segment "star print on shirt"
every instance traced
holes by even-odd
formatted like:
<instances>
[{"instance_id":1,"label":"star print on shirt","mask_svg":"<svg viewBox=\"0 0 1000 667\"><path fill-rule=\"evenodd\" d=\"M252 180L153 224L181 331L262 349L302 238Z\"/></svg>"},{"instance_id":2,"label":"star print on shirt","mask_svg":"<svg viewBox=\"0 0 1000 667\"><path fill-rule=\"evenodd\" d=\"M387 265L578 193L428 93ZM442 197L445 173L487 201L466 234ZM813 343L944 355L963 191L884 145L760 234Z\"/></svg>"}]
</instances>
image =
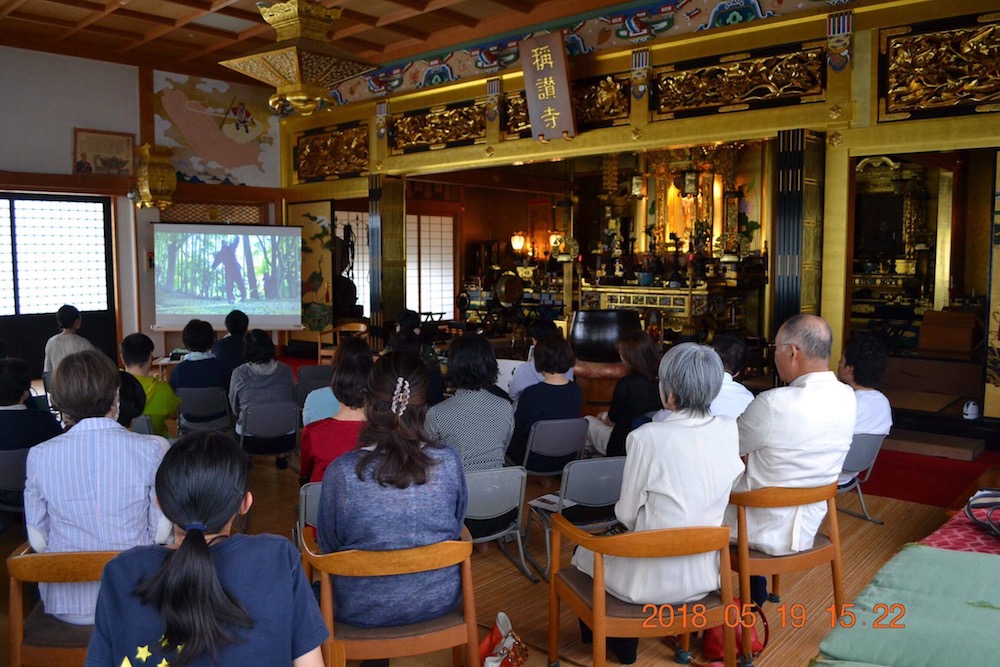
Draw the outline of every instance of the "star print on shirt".
<instances>
[{"instance_id":1,"label":"star print on shirt","mask_svg":"<svg viewBox=\"0 0 1000 667\"><path fill-rule=\"evenodd\" d=\"M157 666L158 667L170 667L170 665L168 661L167 661L165 657Z\"/></svg>"},{"instance_id":2,"label":"star print on shirt","mask_svg":"<svg viewBox=\"0 0 1000 667\"><path fill-rule=\"evenodd\" d=\"M137 648L136 660L141 660L144 664L148 658L152 656L152 654L149 650L148 644Z\"/></svg>"}]
</instances>

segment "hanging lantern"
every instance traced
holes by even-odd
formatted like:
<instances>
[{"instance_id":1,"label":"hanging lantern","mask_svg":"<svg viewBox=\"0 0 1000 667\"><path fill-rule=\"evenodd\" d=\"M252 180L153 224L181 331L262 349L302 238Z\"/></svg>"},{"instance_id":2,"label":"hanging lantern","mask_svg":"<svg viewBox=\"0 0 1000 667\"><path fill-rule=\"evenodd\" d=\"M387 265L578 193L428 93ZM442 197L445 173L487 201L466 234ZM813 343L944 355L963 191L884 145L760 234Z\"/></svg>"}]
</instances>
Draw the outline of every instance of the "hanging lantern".
<instances>
[{"instance_id":1,"label":"hanging lantern","mask_svg":"<svg viewBox=\"0 0 1000 667\"><path fill-rule=\"evenodd\" d=\"M171 161L174 152L174 148L149 144L145 144L136 149L139 156L139 163L136 173L136 187L138 191L137 208L151 208L155 207L163 210L172 205L172 197L177 185L176 170Z\"/></svg>"},{"instance_id":2,"label":"hanging lantern","mask_svg":"<svg viewBox=\"0 0 1000 667\"><path fill-rule=\"evenodd\" d=\"M526 239L524 233L521 231L516 231L512 236L510 240L511 246L515 252L521 252L525 246Z\"/></svg>"}]
</instances>

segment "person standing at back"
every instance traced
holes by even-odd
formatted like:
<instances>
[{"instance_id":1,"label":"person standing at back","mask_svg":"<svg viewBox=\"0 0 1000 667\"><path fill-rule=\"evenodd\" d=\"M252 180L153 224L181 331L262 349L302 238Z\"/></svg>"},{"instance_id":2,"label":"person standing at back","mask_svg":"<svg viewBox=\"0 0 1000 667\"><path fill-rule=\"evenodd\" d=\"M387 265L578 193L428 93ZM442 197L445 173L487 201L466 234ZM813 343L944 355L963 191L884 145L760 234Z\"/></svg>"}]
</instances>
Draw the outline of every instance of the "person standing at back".
<instances>
[{"instance_id":1,"label":"person standing at back","mask_svg":"<svg viewBox=\"0 0 1000 667\"><path fill-rule=\"evenodd\" d=\"M58 366L62 359L72 353L95 349L91 343L77 333L82 325L82 316L79 310L71 305L63 305L56 313L57 322L61 332L49 338L46 344L43 371L53 372Z\"/></svg>"},{"instance_id":2,"label":"person standing at back","mask_svg":"<svg viewBox=\"0 0 1000 667\"><path fill-rule=\"evenodd\" d=\"M225 324L228 334L215 342L211 349L213 355L227 364L233 370L245 362L245 344L244 340L249 324L248 316L240 310L233 310L225 317Z\"/></svg>"}]
</instances>

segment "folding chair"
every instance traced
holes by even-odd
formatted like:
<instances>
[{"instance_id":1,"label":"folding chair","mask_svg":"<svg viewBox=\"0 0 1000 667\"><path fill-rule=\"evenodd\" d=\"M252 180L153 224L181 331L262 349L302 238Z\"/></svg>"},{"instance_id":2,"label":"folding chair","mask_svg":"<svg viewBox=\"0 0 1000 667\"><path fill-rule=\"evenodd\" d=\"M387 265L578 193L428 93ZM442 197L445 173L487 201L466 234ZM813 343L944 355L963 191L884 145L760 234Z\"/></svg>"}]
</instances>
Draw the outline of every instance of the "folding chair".
<instances>
[{"instance_id":1,"label":"folding chair","mask_svg":"<svg viewBox=\"0 0 1000 667\"><path fill-rule=\"evenodd\" d=\"M305 531L317 525L320 495L322 486L320 482L312 482L304 485L300 488L297 520L292 532L292 540L302 553L303 567L309 580L312 581L312 572L305 555L303 537Z\"/></svg>"},{"instance_id":2,"label":"folding chair","mask_svg":"<svg viewBox=\"0 0 1000 667\"><path fill-rule=\"evenodd\" d=\"M222 387L209 387L199 388L183 387L176 390L176 394L180 400L178 426L179 435L185 433L203 430L223 430L231 433L232 425L232 419L227 393Z\"/></svg>"},{"instance_id":3,"label":"folding chair","mask_svg":"<svg viewBox=\"0 0 1000 667\"><path fill-rule=\"evenodd\" d=\"M847 509L837 508L841 512L881 525L885 522L872 518L867 510L861 487L869 478L884 439L886 435L872 434L855 434L843 466L843 473L853 474L852 480L838 486L837 493L840 494L855 490L858 496L861 507L863 513L858 513Z\"/></svg>"},{"instance_id":4,"label":"folding chair","mask_svg":"<svg viewBox=\"0 0 1000 667\"><path fill-rule=\"evenodd\" d=\"M298 407L292 400L272 403L257 403L243 406L238 420L240 445L248 456L275 456L289 453L295 450L298 444Z\"/></svg>"},{"instance_id":5,"label":"folding chair","mask_svg":"<svg viewBox=\"0 0 1000 667\"><path fill-rule=\"evenodd\" d=\"M807 488L768 487L751 491L730 494L730 502L737 507L738 539L733 548L737 556L735 568L739 574L739 587L741 600L750 600L750 576L755 575L772 575L772 593L776 599L780 597L780 574L804 570L829 562L831 567L834 602L837 610L842 610L845 600L843 588L841 551L835 498L838 486L834 483L823 487ZM788 555L774 556L749 548L746 507L792 507L826 500L827 506L827 515L829 535L817 534L811 549ZM741 667L752 667L751 632L743 632Z\"/></svg>"},{"instance_id":6,"label":"folding chair","mask_svg":"<svg viewBox=\"0 0 1000 667\"><path fill-rule=\"evenodd\" d=\"M704 605L704 626L699 619L697 629L722 626L725 666L736 666L735 630L727 613L732 601L729 541L729 529L725 527L700 527L642 531L610 536L594 536L575 527L564 516L554 516L553 521L553 548L557 557L553 565L549 593L548 667L559 667L559 652L560 601L565 601L573 612L593 631L593 666L606 666L605 643L607 637L659 637L679 635L681 648L675 659L680 663L690 661L688 651L694 606ZM718 551L721 590L698 601L681 604L635 604L624 602L604 590L604 555L631 558L670 558ZM594 552L594 578L573 567L560 568L559 556L562 536ZM656 606L657 623L648 624L650 606Z\"/></svg>"},{"instance_id":7,"label":"folding chair","mask_svg":"<svg viewBox=\"0 0 1000 667\"><path fill-rule=\"evenodd\" d=\"M530 572L525 561L525 554L521 536L523 511L527 473L523 467L508 467L491 470L466 472L466 478L468 493L468 505L466 513L466 520L491 520L515 512L513 519L506 525L487 535L472 538L474 543L483 543L496 540L502 553L534 584L539 580ZM511 537L516 541L519 557L516 561L505 545L506 539Z\"/></svg>"},{"instance_id":8,"label":"folding chair","mask_svg":"<svg viewBox=\"0 0 1000 667\"><path fill-rule=\"evenodd\" d=\"M546 552L546 564L544 568L528 554L527 560L548 580L552 561L550 538L553 517L557 514L563 515L573 525L588 532L598 532L611 527L618 521L613 509L620 496L625 462L625 456L572 461L564 467L558 502L552 509L545 509L533 505L529 514L525 542L529 541L532 521L537 519L544 536Z\"/></svg>"},{"instance_id":9,"label":"folding chair","mask_svg":"<svg viewBox=\"0 0 1000 667\"><path fill-rule=\"evenodd\" d=\"M151 435L155 435L152 424L150 415L141 415L133 419L131 426L131 430L135 433Z\"/></svg>"},{"instance_id":10,"label":"folding chair","mask_svg":"<svg viewBox=\"0 0 1000 667\"><path fill-rule=\"evenodd\" d=\"M7 569L10 579L9 632L9 654L11 667L33 666L42 667L83 667L86 657L87 649L93 626L81 626L65 623L44 612L41 602L37 602L25 618L23 583L67 583L99 581L106 563L120 553L115 551L89 552L34 553L28 543L23 543L7 560Z\"/></svg>"},{"instance_id":11,"label":"folding chair","mask_svg":"<svg viewBox=\"0 0 1000 667\"><path fill-rule=\"evenodd\" d=\"M322 365L325 359L329 359L331 364L338 345L342 336L346 335L351 336L358 336L362 338L367 338L368 332L368 325L362 322L348 322L323 331L318 337L318 363ZM322 341L322 336L328 333L332 335L332 344L327 344Z\"/></svg>"},{"instance_id":12,"label":"folding chair","mask_svg":"<svg viewBox=\"0 0 1000 667\"><path fill-rule=\"evenodd\" d=\"M478 665L478 632L471 564L472 541L466 530L460 541L446 541L426 546L390 551L372 551L350 550L322 555L318 554L315 542L308 534L304 535L304 552L312 568L320 572L321 590L321 610L331 636L324 645L324 654L328 654L331 641L342 643L347 660L360 660L392 658L417 655L451 647L454 667L461 667L464 652L467 666ZM393 627L363 628L336 621L333 601L332 576L381 576L409 574L448 567L460 564L462 588L462 601L456 609L442 617L419 623Z\"/></svg>"},{"instance_id":13,"label":"folding chair","mask_svg":"<svg viewBox=\"0 0 1000 667\"><path fill-rule=\"evenodd\" d=\"M532 453L554 461L566 460L566 462L578 458L585 445L589 422L582 418L573 418L569 419L541 420L534 423L530 428L523 464L529 475L548 476L561 476L563 466L551 471L533 470L528 464Z\"/></svg>"},{"instance_id":14,"label":"folding chair","mask_svg":"<svg viewBox=\"0 0 1000 667\"><path fill-rule=\"evenodd\" d=\"M315 384L316 387L323 386L329 386L332 380L333 372L333 367L329 365L306 365L299 367L297 377L299 383L308 383Z\"/></svg>"}]
</instances>

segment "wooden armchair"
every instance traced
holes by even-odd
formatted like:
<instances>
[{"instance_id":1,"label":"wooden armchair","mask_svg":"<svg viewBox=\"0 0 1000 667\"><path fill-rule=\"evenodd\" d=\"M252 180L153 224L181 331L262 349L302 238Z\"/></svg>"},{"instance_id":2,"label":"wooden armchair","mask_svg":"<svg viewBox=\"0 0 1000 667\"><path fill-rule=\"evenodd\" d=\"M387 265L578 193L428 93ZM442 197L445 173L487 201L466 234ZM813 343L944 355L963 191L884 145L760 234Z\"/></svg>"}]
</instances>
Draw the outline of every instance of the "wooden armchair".
<instances>
[{"instance_id":1,"label":"wooden armchair","mask_svg":"<svg viewBox=\"0 0 1000 667\"><path fill-rule=\"evenodd\" d=\"M7 560L7 568L10 580L9 629L9 654L11 667L20 667L30 665L41 667L75 667L84 665L89 641L94 626L78 626L65 623L44 612L40 601L36 604L25 619L23 588L24 583L63 583L99 581L106 563L120 552L87 552L35 553L28 543L23 543Z\"/></svg>"},{"instance_id":2,"label":"wooden armchair","mask_svg":"<svg viewBox=\"0 0 1000 667\"><path fill-rule=\"evenodd\" d=\"M772 575L771 593L776 599L780 594L780 574L808 569L830 562L832 578L834 601L840 611L845 603L842 576L841 550L835 498L838 484L834 483L823 487L800 488L769 487L751 491L731 494L730 502L737 507L738 527L738 540L733 549L736 556L735 567L739 574L739 587L741 599L745 601L750 599L750 575ZM792 507L826 500L829 536L817 533L812 549L788 555L774 556L749 548L746 507ZM743 636L742 665L752 667L751 642L751 633L745 632Z\"/></svg>"},{"instance_id":3,"label":"wooden armchair","mask_svg":"<svg viewBox=\"0 0 1000 667\"><path fill-rule=\"evenodd\" d=\"M593 632L593 666L600 667L606 666L605 643L607 637L654 637L680 635L681 650L688 652L691 631L723 626L724 658L727 667L736 667L735 631L732 615L727 623L726 613L733 601L729 549L730 533L727 527L682 528L636 532L604 537L592 535L576 527L560 514L552 516L552 562L549 595L549 667L558 667L560 600L564 600L570 608ZM626 603L605 592L604 555L634 558L650 558L673 557L705 553L719 551L721 591L707 596L696 603L647 605ZM594 552L594 578L572 567L560 569L560 555L562 536ZM686 625L694 616L693 605L705 605L704 626L698 620L698 626ZM654 616L655 623L649 624L651 606L655 607Z\"/></svg>"},{"instance_id":4,"label":"wooden armchair","mask_svg":"<svg viewBox=\"0 0 1000 667\"><path fill-rule=\"evenodd\" d=\"M461 667L464 649L466 656L466 665L478 665L478 633L471 565L472 542L468 530L464 530L461 541L447 541L421 547L389 551L370 551L352 550L320 555L311 531L302 531L303 552L313 570L320 572L321 590L321 609L331 637L324 645L324 658L331 664L331 647L334 641L342 646L347 660L362 660L405 657L452 647L454 667ZM394 627L376 628L362 628L335 621L331 576L378 576L408 574L444 568L460 564L462 588L462 605L443 617L419 623Z\"/></svg>"},{"instance_id":5,"label":"wooden armchair","mask_svg":"<svg viewBox=\"0 0 1000 667\"><path fill-rule=\"evenodd\" d=\"M325 329L321 332L317 332L318 355L318 364L331 363L336 349L340 342L342 336L357 336L367 340L368 332L368 325L362 322L349 322ZM327 344L324 340L324 336L331 336L331 342ZM330 360L324 363L324 359Z\"/></svg>"}]
</instances>

